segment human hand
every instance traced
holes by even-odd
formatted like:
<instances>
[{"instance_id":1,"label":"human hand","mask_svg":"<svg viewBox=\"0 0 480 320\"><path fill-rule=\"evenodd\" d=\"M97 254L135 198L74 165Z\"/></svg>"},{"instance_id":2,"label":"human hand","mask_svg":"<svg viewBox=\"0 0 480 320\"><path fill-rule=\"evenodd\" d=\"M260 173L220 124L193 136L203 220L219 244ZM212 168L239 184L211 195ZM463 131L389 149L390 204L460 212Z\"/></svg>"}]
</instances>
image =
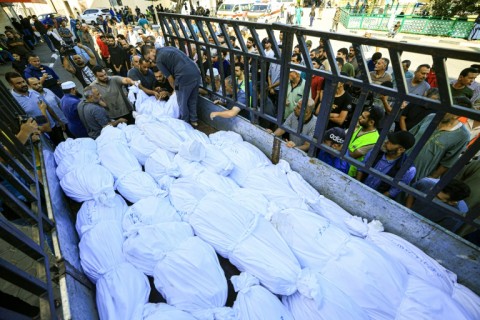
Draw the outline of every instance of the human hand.
<instances>
[{"instance_id":1,"label":"human hand","mask_svg":"<svg viewBox=\"0 0 480 320\"><path fill-rule=\"evenodd\" d=\"M214 119L218 114L218 112L211 112L210 115L210 119L213 120L214 120Z\"/></svg>"},{"instance_id":2,"label":"human hand","mask_svg":"<svg viewBox=\"0 0 480 320\"><path fill-rule=\"evenodd\" d=\"M40 109L43 112L41 113L45 113L47 109L47 106L45 102L41 100L39 100L38 103L38 105Z\"/></svg>"},{"instance_id":3,"label":"human hand","mask_svg":"<svg viewBox=\"0 0 480 320\"><path fill-rule=\"evenodd\" d=\"M20 127L20 131L24 133L29 136L32 134L36 133L40 133L39 132L38 126L36 122L33 118L29 118L26 122L22 123Z\"/></svg>"},{"instance_id":4,"label":"human hand","mask_svg":"<svg viewBox=\"0 0 480 320\"><path fill-rule=\"evenodd\" d=\"M49 75L47 73L43 73L42 75L42 79L44 79L48 78Z\"/></svg>"},{"instance_id":5,"label":"human hand","mask_svg":"<svg viewBox=\"0 0 480 320\"><path fill-rule=\"evenodd\" d=\"M290 148L294 148L296 146L294 142L292 141L286 140L287 144L286 142L286 146Z\"/></svg>"},{"instance_id":6,"label":"human hand","mask_svg":"<svg viewBox=\"0 0 480 320\"><path fill-rule=\"evenodd\" d=\"M266 131L267 133L271 134L274 132L270 129L266 129Z\"/></svg>"},{"instance_id":7,"label":"human hand","mask_svg":"<svg viewBox=\"0 0 480 320\"><path fill-rule=\"evenodd\" d=\"M222 101L218 100L215 100L212 102L216 105L217 105Z\"/></svg>"},{"instance_id":8,"label":"human hand","mask_svg":"<svg viewBox=\"0 0 480 320\"><path fill-rule=\"evenodd\" d=\"M160 94L160 98L163 99L168 97L169 96L167 91L163 91L158 94Z\"/></svg>"}]
</instances>

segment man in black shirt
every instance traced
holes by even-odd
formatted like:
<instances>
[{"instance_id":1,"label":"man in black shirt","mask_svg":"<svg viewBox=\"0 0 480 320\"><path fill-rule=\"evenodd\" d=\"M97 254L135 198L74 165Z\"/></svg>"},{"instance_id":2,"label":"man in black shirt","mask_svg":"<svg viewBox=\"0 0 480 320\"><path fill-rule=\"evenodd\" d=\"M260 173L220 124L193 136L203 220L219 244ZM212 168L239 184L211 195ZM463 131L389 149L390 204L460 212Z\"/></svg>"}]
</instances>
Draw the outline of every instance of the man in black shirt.
<instances>
[{"instance_id":1,"label":"man in black shirt","mask_svg":"<svg viewBox=\"0 0 480 320\"><path fill-rule=\"evenodd\" d=\"M408 131L417 124L422 121L425 117L431 113L435 112L435 110L425 106L416 104L410 103L403 110L401 114L399 123L401 131ZM430 88L426 93L426 97L435 100L439 100L439 93L438 88Z\"/></svg>"},{"instance_id":2,"label":"man in black shirt","mask_svg":"<svg viewBox=\"0 0 480 320\"><path fill-rule=\"evenodd\" d=\"M72 61L69 61L69 56L64 56L63 61L63 65L66 70L74 75L81 83L83 87L87 86L97 79L96 78L93 72L93 68L97 63L95 56L90 50L85 50L91 59L86 63L83 58L79 55L72 55ZM85 46L78 42L78 47L82 48Z\"/></svg>"},{"instance_id":3,"label":"man in black shirt","mask_svg":"<svg viewBox=\"0 0 480 320\"><path fill-rule=\"evenodd\" d=\"M39 21L37 16L35 15L31 17L34 21L34 26L36 30L36 31L40 33L45 42L52 52L56 52L54 47L47 34L47 29L44 24L40 21Z\"/></svg>"},{"instance_id":4,"label":"man in black shirt","mask_svg":"<svg viewBox=\"0 0 480 320\"><path fill-rule=\"evenodd\" d=\"M329 121L327 125L327 130L334 127L348 128L350 121L349 116L352 111L352 99L350 95L345 91L344 87L344 83L339 82L336 89L334 101L331 109L329 117Z\"/></svg>"},{"instance_id":5,"label":"man in black shirt","mask_svg":"<svg viewBox=\"0 0 480 320\"><path fill-rule=\"evenodd\" d=\"M140 80L139 88L143 91L150 96L154 96L158 99L160 99L160 93L155 90L156 79L153 71L149 69L150 63L146 59L142 57L139 61L138 67L134 67L128 71L128 78L129 78L135 81Z\"/></svg>"},{"instance_id":6,"label":"man in black shirt","mask_svg":"<svg viewBox=\"0 0 480 320\"><path fill-rule=\"evenodd\" d=\"M126 53L122 47L116 43L115 38L112 34L108 34L106 37L110 55L110 63L112 67L114 74L119 76L126 77L127 75L127 65L128 57Z\"/></svg>"},{"instance_id":7,"label":"man in black shirt","mask_svg":"<svg viewBox=\"0 0 480 320\"><path fill-rule=\"evenodd\" d=\"M152 68L152 70L156 79L155 88L162 96L166 95L170 96L173 92L174 91L170 84L168 80L159 69L156 66Z\"/></svg>"},{"instance_id":8,"label":"man in black shirt","mask_svg":"<svg viewBox=\"0 0 480 320\"><path fill-rule=\"evenodd\" d=\"M7 38L6 43L7 46L10 53L14 54L15 53L25 58L29 55L31 54L31 52L26 46L23 40L21 39L16 39L15 36L12 31L6 31L5 34Z\"/></svg>"}]
</instances>

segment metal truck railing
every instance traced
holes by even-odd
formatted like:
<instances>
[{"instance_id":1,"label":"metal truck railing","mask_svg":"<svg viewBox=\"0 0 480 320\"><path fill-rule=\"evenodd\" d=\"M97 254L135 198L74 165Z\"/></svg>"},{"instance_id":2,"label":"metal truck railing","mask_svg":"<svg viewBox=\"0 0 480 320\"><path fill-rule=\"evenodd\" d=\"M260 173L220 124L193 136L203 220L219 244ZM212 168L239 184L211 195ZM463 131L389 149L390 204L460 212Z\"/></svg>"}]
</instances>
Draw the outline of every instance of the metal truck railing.
<instances>
[{"instance_id":1,"label":"metal truck railing","mask_svg":"<svg viewBox=\"0 0 480 320\"><path fill-rule=\"evenodd\" d=\"M0 146L0 231L1 235L0 246L0 292L2 297L0 301L0 319L29 319L36 317L43 319L57 319L55 308L50 259L52 261L52 248L46 243L51 243L51 234L54 224L47 214L47 205L50 199L44 195L45 187L41 174L41 155L38 151L40 146L36 146L30 141L23 146L15 136L19 129L19 120L18 115L26 114L13 98L4 85L0 83Z\"/></svg>"},{"instance_id":2,"label":"metal truck railing","mask_svg":"<svg viewBox=\"0 0 480 320\"><path fill-rule=\"evenodd\" d=\"M446 59L466 60L470 64L480 62L480 56L475 52L460 51L444 48L422 46L312 30L280 24L267 24L193 16L185 16L174 14L160 14L160 26L167 44L178 47L196 61L204 80L208 69L213 74L211 59L213 50L217 50L218 54L222 91L225 92L223 60L227 53L230 57L240 57L245 64L244 81L255 85L245 85L247 106L237 102L237 81L232 81L233 89L233 97L221 97L243 109L243 113L254 124L268 122L310 142L309 156L315 156L318 150L323 150L347 161L351 164L414 197L430 203L433 210L448 213L475 227L480 227L473 220L480 215L480 208L471 208L466 217L461 217L456 209L441 202L435 197L475 155L480 148L480 138L475 141L458 159L455 163L441 178L434 188L425 194L400 181L436 128L445 114L450 113L471 119L480 120L480 111L453 104L446 65ZM371 168L374 161L391 127L400 111L403 100L435 109L436 115L393 179ZM304 96L308 96L313 75L324 76L325 82L323 97L313 138L302 134L302 120L296 131L283 125L289 75L290 68L306 73ZM364 164L350 156L348 152L348 145L364 106L367 105L370 93L387 95L395 98L392 111L384 120L383 128L368 162ZM336 87L339 82L348 83L359 92L345 142L340 152L333 150L322 143ZM408 94L401 62L404 52L429 56L428 60L417 63L434 62L440 94L440 101L435 101L419 96ZM387 50L396 79L397 88L392 89L372 83L367 68L365 51L367 47L375 47ZM342 42L344 47L351 45L355 48L356 57L362 76L355 78L341 75L335 59L334 43ZM281 64L281 78L277 109L274 115L267 113L265 109L265 99L260 99L266 95L267 67L271 63ZM332 71L313 69L306 42L307 38L317 44L322 39ZM261 39L267 37L273 40L274 58L266 57L264 51L249 52L243 34L250 33L256 48L262 48ZM298 44L305 65L292 63L291 58L294 46ZM225 44L221 44L215 30L226 35ZM304 99L299 119L303 119L307 100ZM236 36L238 47L233 46L228 35ZM230 73L234 75L234 64L230 63ZM213 91L204 86L213 95Z\"/></svg>"}]
</instances>

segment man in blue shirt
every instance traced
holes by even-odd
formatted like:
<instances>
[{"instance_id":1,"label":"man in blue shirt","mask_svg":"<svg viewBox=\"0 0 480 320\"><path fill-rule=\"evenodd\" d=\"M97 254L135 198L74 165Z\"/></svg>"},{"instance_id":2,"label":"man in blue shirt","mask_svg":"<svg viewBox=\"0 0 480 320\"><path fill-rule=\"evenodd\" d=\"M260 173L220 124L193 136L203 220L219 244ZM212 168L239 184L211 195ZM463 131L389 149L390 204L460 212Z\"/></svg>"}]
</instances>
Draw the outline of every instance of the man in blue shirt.
<instances>
[{"instance_id":1,"label":"man in blue shirt","mask_svg":"<svg viewBox=\"0 0 480 320\"><path fill-rule=\"evenodd\" d=\"M25 70L25 74L24 75L26 79L33 77L39 79L43 87L50 89L52 91L60 98L64 95L62 91L58 80L59 78L55 71L49 67L41 64L39 56L33 55L28 57L28 62L29 64Z\"/></svg>"},{"instance_id":2,"label":"man in blue shirt","mask_svg":"<svg viewBox=\"0 0 480 320\"><path fill-rule=\"evenodd\" d=\"M67 126L68 120L65 116L63 112L60 108L60 100L50 89L44 88L40 82L37 78L27 78L27 83L31 89L39 93L39 98L47 104L47 109L49 113L54 119L57 124L63 131L67 133Z\"/></svg>"},{"instance_id":3,"label":"man in blue shirt","mask_svg":"<svg viewBox=\"0 0 480 320\"><path fill-rule=\"evenodd\" d=\"M378 171L393 178L401 167L406 159L405 151L411 148L415 143L414 135L406 131L400 131L388 134L388 140L386 140L381 150L371 166ZM356 179L373 189L374 189L388 197L394 198L399 194L400 190L389 185L373 175L368 175L367 173L357 170ZM400 180L407 185L411 182L415 175L416 171L415 167L411 165ZM366 163L371 156L371 151L369 151L362 162Z\"/></svg>"},{"instance_id":4,"label":"man in blue shirt","mask_svg":"<svg viewBox=\"0 0 480 320\"><path fill-rule=\"evenodd\" d=\"M76 138L84 137L88 137L87 131L82 123L78 114L77 107L80 101L81 95L77 92L76 88L76 84L72 81L68 81L61 84L64 95L61 100L61 108L65 115L68 120L68 128L72 135Z\"/></svg>"},{"instance_id":5,"label":"man in blue shirt","mask_svg":"<svg viewBox=\"0 0 480 320\"><path fill-rule=\"evenodd\" d=\"M418 213L432 221L453 232L456 232L464 223L461 219L455 216L455 214L449 214L445 212L434 209L432 207L429 203L423 201L419 198L415 200L415 199L412 195L408 195L405 206ZM462 200L469 197L471 192L470 187L460 180L452 179L435 197L436 199L458 210L461 216L465 217L466 213L469 211L467 204ZM428 178L422 178L411 186L416 189L425 193L429 192L436 184L440 179Z\"/></svg>"},{"instance_id":6,"label":"man in blue shirt","mask_svg":"<svg viewBox=\"0 0 480 320\"><path fill-rule=\"evenodd\" d=\"M25 112L27 116L31 117L36 120L40 132L46 133L55 145L57 145L64 140L62 131L47 110L47 105L41 98L38 92L29 89L25 79L19 74L15 72L6 72L5 78L12 88L11 93L12 95Z\"/></svg>"},{"instance_id":7,"label":"man in blue shirt","mask_svg":"<svg viewBox=\"0 0 480 320\"><path fill-rule=\"evenodd\" d=\"M198 126L197 107L197 100L199 92L199 87L201 79L200 71L196 65L185 53L174 47L165 47L158 49L156 59L157 67L167 78L171 86L175 90L180 111L180 116L182 120L189 122L194 126Z\"/></svg>"}]
</instances>

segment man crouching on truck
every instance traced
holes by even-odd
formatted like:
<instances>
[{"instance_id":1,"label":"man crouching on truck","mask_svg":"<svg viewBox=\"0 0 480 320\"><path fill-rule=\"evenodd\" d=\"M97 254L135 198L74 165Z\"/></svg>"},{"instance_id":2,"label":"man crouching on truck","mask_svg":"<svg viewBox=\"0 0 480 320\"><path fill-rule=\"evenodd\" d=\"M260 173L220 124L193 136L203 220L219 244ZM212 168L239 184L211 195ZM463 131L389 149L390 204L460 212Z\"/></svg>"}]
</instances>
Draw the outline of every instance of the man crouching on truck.
<instances>
[{"instance_id":1,"label":"man crouching on truck","mask_svg":"<svg viewBox=\"0 0 480 320\"><path fill-rule=\"evenodd\" d=\"M167 78L171 86L175 90L180 111L180 118L185 121L190 123L194 127L198 126L197 107L197 102L199 91L199 87L201 79L200 71L196 65L185 53L174 47L165 47L158 49L156 59L157 67Z\"/></svg>"},{"instance_id":2,"label":"man crouching on truck","mask_svg":"<svg viewBox=\"0 0 480 320\"><path fill-rule=\"evenodd\" d=\"M303 126L301 133L306 136L310 136L313 137L317 119L313 113L315 105L314 99L308 99L304 115ZM301 110L302 104L302 100L299 100L294 108L294 112L290 114L286 120L285 119L284 125L290 128L295 131L297 130L299 123L299 118ZM290 135L290 140L286 140L287 144L286 143L287 147L293 148L296 147L301 150L307 152L310 146L310 143L301 138L294 135ZM273 133L274 135L278 137L282 136L286 131L278 127ZM272 133L271 129L267 129L267 132Z\"/></svg>"}]
</instances>

